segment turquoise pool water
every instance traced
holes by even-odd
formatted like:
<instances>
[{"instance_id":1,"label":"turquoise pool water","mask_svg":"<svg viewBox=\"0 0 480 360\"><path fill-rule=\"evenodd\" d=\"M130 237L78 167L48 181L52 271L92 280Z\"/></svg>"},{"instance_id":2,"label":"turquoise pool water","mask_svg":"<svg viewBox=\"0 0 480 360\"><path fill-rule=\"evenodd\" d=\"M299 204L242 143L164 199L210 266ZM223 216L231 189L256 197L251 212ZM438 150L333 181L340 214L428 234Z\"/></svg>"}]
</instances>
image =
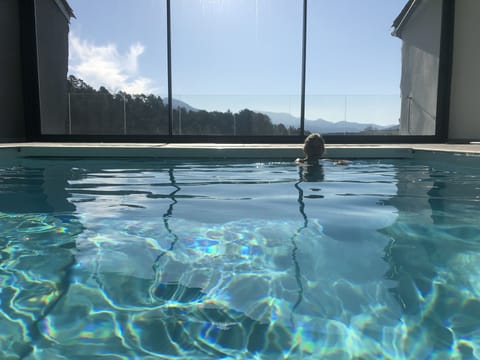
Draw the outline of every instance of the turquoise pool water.
<instances>
[{"instance_id":1,"label":"turquoise pool water","mask_svg":"<svg viewBox=\"0 0 480 360\"><path fill-rule=\"evenodd\" d=\"M0 359L427 359L480 359L480 170L470 166L411 160L357 160L344 167L327 162L320 168L299 168L291 162L247 161L130 160L34 159L1 160L0 165Z\"/></svg>"}]
</instances>

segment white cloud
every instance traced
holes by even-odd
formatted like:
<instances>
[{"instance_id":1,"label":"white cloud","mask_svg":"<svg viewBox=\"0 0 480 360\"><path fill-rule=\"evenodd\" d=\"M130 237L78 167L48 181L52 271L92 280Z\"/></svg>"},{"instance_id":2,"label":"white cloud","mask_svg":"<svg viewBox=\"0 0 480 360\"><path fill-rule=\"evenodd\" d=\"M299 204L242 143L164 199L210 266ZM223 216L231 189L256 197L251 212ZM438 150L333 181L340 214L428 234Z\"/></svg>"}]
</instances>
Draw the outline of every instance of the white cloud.
<instances>
[{"instance_id":1,"label":"white cloud","mask_svg":"<svg viewBox=\"0 0 480 360\"><path fill-rule=\"evenodd\" d=\"M154 88L152 79L145 77L139 75L138 62L139 57L144 53L145 47L140 43L136 43L130 46L129 51L125 54L119 53L116 45L112 43L100 46L79 38L74 33L70 33L69 42L69 50L70 54L69 65L69 73L79 77L90 85L96 88L103 86L112 92L123 91L133 94L148 94L156 92L157 88Z\"/></svg>"}]
</instances>

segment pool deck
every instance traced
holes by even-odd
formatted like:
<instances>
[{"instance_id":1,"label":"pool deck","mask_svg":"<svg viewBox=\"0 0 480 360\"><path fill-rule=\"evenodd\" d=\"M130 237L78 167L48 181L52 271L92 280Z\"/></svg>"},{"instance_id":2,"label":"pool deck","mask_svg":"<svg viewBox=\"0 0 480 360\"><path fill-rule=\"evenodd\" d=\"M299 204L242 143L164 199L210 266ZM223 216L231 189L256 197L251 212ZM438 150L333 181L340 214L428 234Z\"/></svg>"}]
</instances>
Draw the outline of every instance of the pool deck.
<instances>
[{"instance_id":1,"label":"pool deck","mask_svg":"<svg viewBox=\"0 0 480 360\"><path fill-rule=\"evenodd\" d=\"M24 142L20 143L0 143L0 149L2 153L7 152L22 157L107 157L141 157L216 158L289 158L302 156L302 144L233 144L211 143L74 143L31 142ZM326 156L332 158L398 158L413 157L417 152L465 154L475 156L480 156L480 143L470 144L326 144Z\"/></svg>"}]
</instances>

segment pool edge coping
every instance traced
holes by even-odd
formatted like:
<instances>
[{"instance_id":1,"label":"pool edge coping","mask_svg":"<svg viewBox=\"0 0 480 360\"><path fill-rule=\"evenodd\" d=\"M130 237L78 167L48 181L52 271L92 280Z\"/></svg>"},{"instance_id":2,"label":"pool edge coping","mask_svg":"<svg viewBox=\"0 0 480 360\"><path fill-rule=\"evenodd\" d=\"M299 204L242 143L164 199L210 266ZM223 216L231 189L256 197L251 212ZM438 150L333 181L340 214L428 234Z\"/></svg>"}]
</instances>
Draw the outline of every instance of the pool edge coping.
<instances>
[{"instance_id":1,"label":"pool edge coping","mask_svg":"<svg viewBox=\"0 0 480 360\"><path fill-rule=\"evenodd\" d=\"M295 158L303 155L302 144L231 144L209 143L196 144L144 143L5 143L0 145L0 157L135 157L178 158ZM342 144L326 144L326 157L333 158L409 158L416 157L415 153L442 153L461 154L480 157L480 145L473 144Z\"/></svg>"}]
</instances>

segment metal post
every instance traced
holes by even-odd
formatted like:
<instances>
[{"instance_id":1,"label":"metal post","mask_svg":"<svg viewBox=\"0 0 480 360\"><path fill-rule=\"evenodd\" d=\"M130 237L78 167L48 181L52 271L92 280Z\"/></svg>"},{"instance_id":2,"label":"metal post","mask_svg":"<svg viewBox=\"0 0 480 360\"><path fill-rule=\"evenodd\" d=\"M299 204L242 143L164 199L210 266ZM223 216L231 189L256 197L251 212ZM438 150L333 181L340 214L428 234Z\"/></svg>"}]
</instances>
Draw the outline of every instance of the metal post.
<instances>
[{"instance_id":1,"label":"metal post","mask_svg":"<svg viewBox=\"0 0 480 360\"><path fill-rule=\"evenodd\" d=\"M301 120L300 127L300 135L304 137L305 123L305 94L306 64L307 28L307 0L303 0L303 23L302 46L302 68L301 91L301 105L300 122Z\"/></svg>"},{"instance_id":2,"label":"metal post","mask_svg":"<svg viewBox=\"0 0 480 360\"><path fill-rule=\"evenodd\" d=\"M172 136L173 132L173 110L172 85L171 52L171 16L170 12L171 8L170 0L166 0L167 22L167 61L168 83L168 111L169 115L168 122L169 136Z\"/></svg>"},{"instance_id":3,"label":"metal post","mask_svg":"<svg viewBox=\"0 0 480 360\"><path fill-rule=\"evenodd\" d=\"M71 94L72 93L68 92L68 119L69 135L73 134L72 133L71 113Z\"/></svg>"},{"instance_id":4,"label":"metal post","mask_svg":"<svg viewBox=\"0 0 480 360\"><path fill-rule=\"evenodd\" d=\"M123 125L124 135L128 134L127 133L127 127L126 110L126 100L124 92L122 95L123 99L123 110L124 118Z\"/></svg>"},{"instance_id":5,"label":"metal post","mask_svg":"<svg viewBox=\"0 0 480 360\"><path fill-rule=\"evenodd\" d=\"M437 101L435 134L438 140L443 141L448 141L449 131L451 91L452 77L454 36L455 16L455 6L456 0L443 0L441 20L440 51L438 70Z\"/></svg>"},{"instance_id":6,"label":"metal post","mask_svg":"<svg viewBox=\"0 0 480 360\"><path fill-rule=\"evenodd\" d=\"M182 135L182 126L181 119L182 113L182 109L180 106L178 109L177 107L178 114L179 112L179 135Z\"/></svg>"},{"instance_id":7,"label":"metal post","mask_svg":"<svg viewBox=\"0 0 480 360\"><path fill-rule=\"evenodd\" d=\"M411 103L413 99L411 96L409 96L407 97L408 103L408 108L407 125L407 134L409 135L411 134L410 127L411 109Z\"/></svg>"},{"instance_id":8,"label":"metal post","mask_svg":"<svg viewBox=\"0 0 480 360\"><path fill-rule=\"evenodd\" d=\"M38 66L39 62L38 53L38 48L36 6L36 2L32 0L23 0L14 2L18 8L19 14L20 38L21 62L23 99L23 103L29 105L23 107L24 114L25 134L26 139L30 141L35 141L42 135L41 126L41 109L39 89L40 83ZM8 2L2 2L3 5Z\"/></svg>"}]
</instances>

